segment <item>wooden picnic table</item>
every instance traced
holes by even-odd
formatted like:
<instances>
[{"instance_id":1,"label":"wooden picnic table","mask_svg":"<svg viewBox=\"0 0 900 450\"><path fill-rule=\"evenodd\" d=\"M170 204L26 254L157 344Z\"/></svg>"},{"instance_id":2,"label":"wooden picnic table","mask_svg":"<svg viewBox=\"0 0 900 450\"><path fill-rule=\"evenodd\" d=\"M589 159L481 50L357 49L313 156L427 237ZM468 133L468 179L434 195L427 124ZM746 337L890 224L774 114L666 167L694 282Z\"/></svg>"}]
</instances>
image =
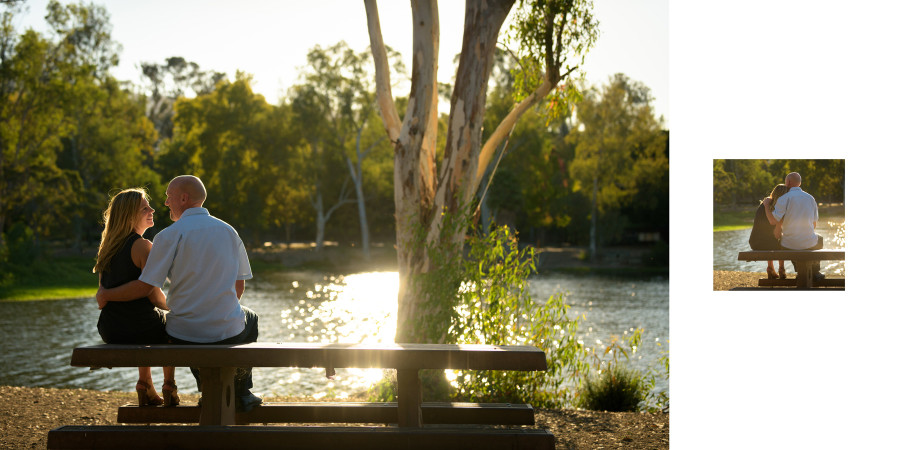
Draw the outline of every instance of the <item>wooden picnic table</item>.
<instances>
[{"instance_id":1,"label":"wooden picnic table","mask_svg":"<svg viewBox=\"0 0 900 450\"><path fill-rule=\"evenodd\" d=\"M533 408L529 405L462 403L423 403L419 371L425 369L540 371L548 369L544 351L532 346L500 346L459 344L355 344L257 343L236 345L95 345L73 349L71 365L87 367L190 366L200 368L203 406L180 406L173 408L150 408L124 407L119 409L119 423L200 423L200 427L159 427L63 427L50 431L47 448L67 448L97 441L101 437L109 442L130 443L137 439L143 442L169 446L173 435L199 431L208 435L203 442L227 445L244 441L233 437L233 432L210 432L207 426L230 427L243 423L332 422L397 423L391 432L377 431L370 435L372 442L393 442L397 435L410 442L426 442L429 438L428 423L453 424L534 424ZM233 379L236 370L242 367L386 368L397 370L398 389L397 402L383 403L354 402L342 403L264 404L247 413L236 413ZM482 442L520 443L517 448L553 448L553 435L544 430L520 429L497 434L485 429L492 438ZM366 439L358 430L342 431L338 428L313 427L330 436L347 436L336 441L351 447ZM239 425L234 429L260 434L271 428L278 428L275 440L288 436L285 427L249 427ZM448 440L463 445L481 435L473 431L457 433L442 427L444 434L459 436L460 441ZM305 437L312 431L299 430Z\"/></svg>"},{"instance_id":2,"label":"wooden picnic table","mask_svg":"<svg viewBox=\"0 0 900 450\"><path fill-rule=\"evenodd\" d=\"M822 280L814 280L813 263L828 260L845 260L845 250L818 249L820 250L781 250L747 251L739 252L737 260L746 261L762 261L789 260L794 262L797 275L795 280L778 280L760 279L759 286L795 286L799 289L808 289L814 287L844 287L845 280L841 278L834 278Z\"/></svg>"}]
</instances>

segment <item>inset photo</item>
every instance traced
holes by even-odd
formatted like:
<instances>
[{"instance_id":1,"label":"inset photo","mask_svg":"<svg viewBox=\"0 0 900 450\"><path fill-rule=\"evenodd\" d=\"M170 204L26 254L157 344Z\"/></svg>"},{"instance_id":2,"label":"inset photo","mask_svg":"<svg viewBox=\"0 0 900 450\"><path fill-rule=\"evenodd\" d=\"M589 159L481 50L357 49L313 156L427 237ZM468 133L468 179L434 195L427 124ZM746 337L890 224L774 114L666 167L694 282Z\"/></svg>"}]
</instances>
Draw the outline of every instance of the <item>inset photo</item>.
<instances>
[{"instance_id":1,"label":"inset photo","mask_svg":"<svg viewBox=\"0 0 900 450\"><path fill-rule=\"evenodd\" d=\"M713 232L714 290L845 290L845 160L759 159L714 159L713 164Z\"/></svg>"}]
</instances>

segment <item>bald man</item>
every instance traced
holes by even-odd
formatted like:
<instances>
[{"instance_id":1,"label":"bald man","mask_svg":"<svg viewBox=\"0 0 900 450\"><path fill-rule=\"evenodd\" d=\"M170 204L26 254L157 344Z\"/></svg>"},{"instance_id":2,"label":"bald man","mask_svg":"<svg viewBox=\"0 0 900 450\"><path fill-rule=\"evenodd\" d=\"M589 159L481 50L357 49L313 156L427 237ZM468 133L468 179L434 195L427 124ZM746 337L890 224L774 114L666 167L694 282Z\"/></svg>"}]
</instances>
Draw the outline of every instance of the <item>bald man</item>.
<instances>
[{"instance_id":1,"label":"bald man","mask_svg":"<svg viewBox=\"0 0 900 450\"><path fill-rule=\"evenodd\" d=\"M791 172L785 178L785 185L789 188L788 192L780 197L772 209L766 207L766 213L771 223L774 220L782 223L780 239L782 248L790 250L811 250L823 248L823 238L815 233L818 217L817 203L813 196L799 188L803 180L798 172ZM815 279L819 280L825 277L820 272L820 267L817 261L813 267ZM769 204L771 199L765 199L764 203Z\"/></svg>"},{"instance_id":2,"label":"bald man","mask_svg":"<svg viewBox=\"0 0 900 450\"><path fill-rule=\"evenodd\" d=\"M174 223L155 236L152 249L139 279L113 289L99 289L96 297L101 309L107 301L122 301L143 296L155 287L162 287L167 278L170 283L167 300L170 311L166 319L166 331L172 344L235 344L255 342L258 336L258 315L238 302L245 288L245 280L253 278L246 250L237 232L227 223L210 215L203 206L207 193L201 180L195 176L183 175L174 178L167 187L165 204ZM252 369L239 370L235 378L235 389L238 409L247 411L262 403L262 399L252 394ZM198 388L202 391L199 371L192 367Z\"/></svg>"}]
</instances>

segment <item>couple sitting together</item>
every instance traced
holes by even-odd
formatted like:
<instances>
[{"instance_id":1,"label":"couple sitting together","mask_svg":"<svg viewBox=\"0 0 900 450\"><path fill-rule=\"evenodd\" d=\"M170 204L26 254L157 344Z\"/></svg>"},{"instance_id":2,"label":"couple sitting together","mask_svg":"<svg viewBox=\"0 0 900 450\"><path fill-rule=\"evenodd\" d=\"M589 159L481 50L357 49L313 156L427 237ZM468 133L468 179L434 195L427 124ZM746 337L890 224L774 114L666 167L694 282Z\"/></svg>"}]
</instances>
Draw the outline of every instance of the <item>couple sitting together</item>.
<instances>
[{"instance_id":1,"label":"couple sitting together","mask_svg":"<svg viewBox=\"0 0 900 450\"><path fill-rule=\"evenodd\" d=\"M814 250L823 248L823 238L815 233L818 216L817 204L814 197L801 189L801 175L793 171L785 177L785 183L775 187L770 194L762 201L757 210L749 241L750 247L754 250ZM768 279L786 278L783 260L779 262L779 272L775 271L774 262L769 260L767 269ZM813 267L815 280L820 280L825 278L821 272L819 262L814 262Z\"/></svg>"},{"instance_id":2,"label":"couple sitting together","mask_svg":"<svg viewBox=\"0 0 900 450\"><path fill-rule=\"evenodd\" d=\"M245 280L252 278L247 252L237 232L228 224L212 216L202 205L206 198L206 190L200 178L186 175L174 178L167 187L165 204L174 223L157 234L152 243L141 235L154 224L153 212L144 189L127 189L114 196L103 216L104 227L94 272L100 273L100 287L95 297L101 311L97 327L100 335L107 344L235 344L255 342L258 336L258 315L238 302L244 291ZM179 404L173 367L164 367L163 399L159 397L153 385L150 367L140 367L136 389L140 406L155 405L175 406ZM262 403L262 399L252 394L252 369L238 370L234 383L238 410L247 411ZM202 393L202 387L198 369L191 370ZM168 277L170 284L167 297L160 289Z\"/></svg>"}]
</instances>

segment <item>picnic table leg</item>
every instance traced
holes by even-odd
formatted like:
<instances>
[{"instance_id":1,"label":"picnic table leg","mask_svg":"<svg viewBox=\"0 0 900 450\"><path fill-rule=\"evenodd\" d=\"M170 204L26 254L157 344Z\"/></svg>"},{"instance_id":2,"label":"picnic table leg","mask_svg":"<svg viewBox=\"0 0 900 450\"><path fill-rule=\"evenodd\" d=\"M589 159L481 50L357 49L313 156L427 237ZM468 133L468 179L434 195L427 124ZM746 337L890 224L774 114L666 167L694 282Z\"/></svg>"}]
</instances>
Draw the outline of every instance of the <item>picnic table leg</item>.
<instances>
[{"instance_id":1,"label":"picnic table leg","mask_svg":"<svg viewBox=\"0 0 900 450\"><path fill-rule=\"evenodd\" d=\"M421 381L418 374L418 369L397 369L398 387L398 425L401 427L422 427L423 423L422 418L421 406L422 400L422 392Z\"/></svg>"},{"instance_id":2,"label":"picnic table leg","mask_svg":"<svg viewBox=\"0 0 900 450\"><path fill-rule=\"evenodd\" d=\"M202 404L199 425L235 425L235 407L236 399L234 389L234 378L237 368L231 367L199 368L201 376L202 392Z\"/></svg>"},{"instance_id":3,"label":"picnic table leg","mask_svg":"<svg viewBox=\"0 0 900 450\"><path fill-rule=\"evenodd\" d=\"M811 288L812 284L813 275L812 270L812 261L796 261L797 277L797 288L802 289L806 289Z\"/></svg>"}]
</instances>

